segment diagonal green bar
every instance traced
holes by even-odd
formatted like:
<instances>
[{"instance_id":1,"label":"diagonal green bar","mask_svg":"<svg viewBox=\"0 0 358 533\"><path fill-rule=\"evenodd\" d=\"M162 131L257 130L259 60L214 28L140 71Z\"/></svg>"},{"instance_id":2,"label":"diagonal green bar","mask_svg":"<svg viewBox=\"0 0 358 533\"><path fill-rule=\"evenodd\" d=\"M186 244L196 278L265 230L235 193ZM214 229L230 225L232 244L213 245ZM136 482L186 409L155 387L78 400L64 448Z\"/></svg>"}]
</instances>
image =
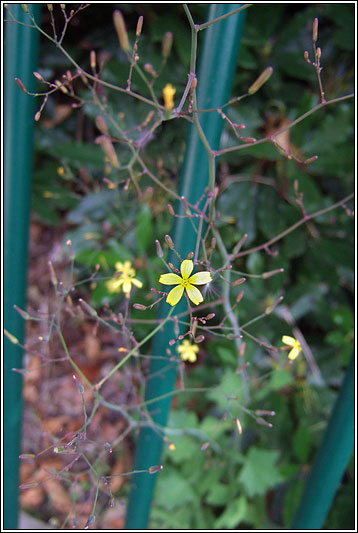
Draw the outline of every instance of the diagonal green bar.
<instances>
[{"instance_id":1,"label":"diagonal green bar","mask_svg":"<svg viewBox=\"0 0 358 533\"><path fill-rule=\"evenodd\" d=\"M333 410L322 442L307 480L301 502L293 522L293 529L322 529L342 477L352 454L354 442L354 407L355 403L354 384L354 355L348 369Z\"/></svg>"},{"instance_id":2,"label":"diagonal green bar","mask_svg":"<svg viewBox=\"0 0 358 533\"><path fill-rule=\"evenodd\" d=\"M204 31L204 39L198 74L197 98L199 109L214 108L222 105L229 100L237 59L239 44L245 15L243 11L214 24ZM180 179L180 195L185 197L189 203L194 203L200 198L208 184L208 156L195 128L190 126L188 134L186 151ZM152 360L145 395L146 401L166 396L148 406L151 416L156 424L163 426L167 424L171 400L171 393L174 389L176 374L176 364L170 362L168 357L168 361ZM131 489L128 506L125 529L147 529L154 489L156 474L139 474L132 477ZM151 427L141 428L137 443L134 470L142 470L160 464L163 440ZM196 235L189 220L176 218L172 234L176 249L183 258L195 248ZM199 114L200 123L212 150L218 149L223 127L223 121L218 112ZM152 349L153 353L166 355L169 340L176 337L173 330L173 324L169 322L160 333L155 336ZM212 20L232 11L241 4L211 4L207 20ZM188 309L184 299L175 308L176 315ZM159 311L159 317L164 318L168 312L169 305L164 302ZM173 254L168 260L178 267L178 259ZM182 212L183 206L180 202L176 207L176 212Z\"/></svg>"},{"instance_id":3,"label":"diagonal green bar","mask_svg":"<svg viewBox=\"0 0 358 533\"><path fill-rule=\"evenodd\" d=\"M38 51L38 31L13 22L7 22L5 30L4 111L4 130L5 134L4 145L4 327L22 343L24 335L24 321L13 308L14 304L23 309L26 304L27 251L31 189L32 159L33 154L34 98L23 93L13 80L19 77L29 91L34 91L36 87L33 72L36 68ZM22 368L22 350L5 337L4 342L4 479L4 529L17 529L18 511L19 462L22 414L22 379L20 374L14 372L11 368ZM16 19L24 23L29 23L29 18L19 4L9 4L12 13ZM28 4L29 8L34 16L38 18L41 6Z\"/></svg>"}]
</instances>

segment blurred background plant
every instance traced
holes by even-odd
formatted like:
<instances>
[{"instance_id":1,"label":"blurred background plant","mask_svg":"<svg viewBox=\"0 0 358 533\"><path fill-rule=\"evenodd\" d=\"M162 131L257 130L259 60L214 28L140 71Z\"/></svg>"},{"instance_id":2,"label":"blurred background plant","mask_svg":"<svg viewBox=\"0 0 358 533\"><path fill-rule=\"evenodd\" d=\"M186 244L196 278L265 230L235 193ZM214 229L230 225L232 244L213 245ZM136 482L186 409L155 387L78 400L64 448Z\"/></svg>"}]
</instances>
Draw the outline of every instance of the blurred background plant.
<instances>
[{"instance_id":1,"label":"blurred background plant","mask_svg":"<svg viewBox=\"0 0 358 533\"><path fill-rule=\"evenodd\" d=\"M291 526L305 478L320 442L352 352L354 332L354 234L351 201L310 220L265 249L261 246L305 216L332 206L354 191L354 115L352 98L320 109L276 137L279 147L267 142L224 153L218 159L217 181L218 193L216 226L229 251L247 234L242 253L231 265L238 278L245 277L244 294L237 309L243 329L242 360L251 362L247 372L251 400L247 407L236 398L242 384L235 344L226 335L206 334L193 362L179 363L178 389L185 383L186 393L175 395L169 425L164 437L168 442L159 474L150 524L151 529L254 529ZM167 120L154 130L147 103L98 85L98 96L106 99L106 112L101 114L90 90L79 75L74 81L78 110L67 91L56 91L47 101L36 129L36 163L33 187L28 309L48 315L58 306L46 267L49 259L63 285L74 287L63 311L63 332L77 364L90 383L105 375L116 361L115 346L121 345L124 355L130 349L127 323L141 340L154 328L145 321L156 320L156 307L143 311L131 308L133 302L152 305L151 286L162 290L157 281L164 268L157 254L155 238L167 249L165 237L170 231L173 217L166 206L173 198L150 178L148 171L170 190L176 190L185 147L186 120ZM259 4L248 8L232 95L242 95L268 65L274 68L269 82L249 98L223 109L227 118L221 148L236 146L239 139L230 123L245 124L245 136L259 139L283 128L321 102L315 69L303 58L307 49L313 62L312 21L318 17L325 97L328 101L354 91L354 5L344 4ZM29 321L25 380L24 453L37 455L36 465L25 461L22 470L22 483L40 482L64 465L58 457L37 454L83 425L83 406L93 403L93 391L74 387L70 366L46 363L41 345L41 323ZM175 105L187 82L191 50L189 25L181 4L118 4L127 26L130 43L135 43L138 17L144 16L138 47L139 62L151 86L133 69L131 91L162 102L162 90L168 82L176 88ZM96 4L80 11L70 20L63 44L72 58L88 72L97 69L105 82L126 86L129 67L127 54L118 44L112 17L116 4ZM96 527L122 527L128 484L122 475L130 471L135 436L127 431L123 414L100 406L88 428L94 442L92 451L111 443L97 469L101 476L117 476L99 493ZM66 525L75 508L78 520L91 516L95 489L81 459L76 482L67 474L22 492L22 506L44 520ZM133 408L141 402L148 359L130 361L106 390L107 401ZM351 529L354 522L354 487L352 459L324 528ZM70 66L67 58L46 39L41 39L39 75L54 84ZM113 276L118 262L130 261L140 285L132 287L134 299L109 289L108 280ZM109 113L126 135L127 143L116 143L117 162L104 156L102 119L113 136L117 134L107 120ZM265 346L282 347L281 335L302 335L304 352L292 365L287 365L287 352L269 353ZM84 313L73 303L80 297L108 321L120 315L126 319L122 337ZM189 4L194 21L206 22L206 4ZM48 359L64 351L56 338L46 347ZM52 34L51 11L44 9L41 27ZM216 282L204 303L221 297L221 288ZM62 6L53 4L53 18L59 31ZM142 166L127 147L130 141L135 141ZM68 240L75 260L73 270L69 275ZM169 59L163 48L173 38ZM212 264L215 269L222 266L214 254ZM282 295L284 301L265 316ZM317 154L318 158L307 165L302 162ZM273 277L262 273L285 269ZM207 309L222 319L216 306ZM200 393L190 393L193 388L209 389Z\"/></svg>"}]
</instances>

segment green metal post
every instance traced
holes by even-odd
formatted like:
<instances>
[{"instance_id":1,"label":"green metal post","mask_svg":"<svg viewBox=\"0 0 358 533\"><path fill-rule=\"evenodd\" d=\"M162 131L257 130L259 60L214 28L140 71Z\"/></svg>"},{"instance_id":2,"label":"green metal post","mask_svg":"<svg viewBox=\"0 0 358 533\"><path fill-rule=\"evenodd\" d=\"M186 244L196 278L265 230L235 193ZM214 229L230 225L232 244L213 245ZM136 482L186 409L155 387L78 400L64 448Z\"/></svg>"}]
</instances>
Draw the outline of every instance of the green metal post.
<instances>
[{"instance_id":1,"label":"green metal post","mask_svg":"<svg viewBox=\"0 0 358 533\"><path fill-rule=\"evenodd\" d=\"M34 99L20 91L13 79L19 78L28 90L33 91L35 87L35 79L32 73L36 68L38 52L38 31L13 22L6 22L4 86L4 130L5 134L4 169L4 327L22 343L24 336L24 321L13 308L14 304L23 309L26 304L27 251L31 189L31 181L33 146L34 108ZM5 337L4 345L4 529L17 529L18 511L19 462L22 415L22 379L20 374L13 372L11 368L22 368L22 350ZM18 21L29 24L29 18L19 4L10 4L9 8ZM34 16L38 18L41 6L28 4L28 8Z\"/></svg>"},{"instance_id":2,"label":"green metal post","mask_svg":"<svg viewBox=\"0 0 358 533\"><path fill-rule=\"evenodd\" d=\"M198 108L215 108L227 102L230 96L233 78L237 62L238 49L244 20L244 12L240 12L223 20L206 29L204 39L198 74ZM190 126L185 157L180 179L180 195L185 197L188 202L194 203L200 198L208 184L208 161L207 154L194 127ZM145 398L148 401L166 394L166 397L151 404L149 410L155 423L163 427L167 424L171 400L170 393L174 390L176 374L176 364L156 359L151 362L149 379L147 383ZM139 474L133 475L126 520L125 529L147 529L154 488L156 475ZM160 464L163 440L149 426L141 430L138 438L134 469L139 470ZM176 248L183 258L195 248L196 235L188 219L175 218L172 236ZM218 149L224 122L218 113L207 113L199 116L201 126L212 149ZM153 339L153 353L165 355L169 340L175 338L172 323L168 323ZM209 9L208 20L219 17L237 8L241 4L212 4ZM160 319L167 315L170 306L164 302L159 311ZM175 309L176 314L186 310L186 302L180 302ZM168 260L179 266L176 256L172 255ZM176 212L182 212L183 207L181 203L176 208Z\"/></svg>"},{"instance_id":3,"label":"green metal post","mask_svg":"<svg viewBox=\"0 0 358 533\"><path fill-rule=\"evenodd\" d=\"M293 525L293 529L322 529L325 520L342 477L352 453L354 440L354 357L353 356L331 416L321 445L306 483L305 489Z\"/></svg>"}]
</instances>

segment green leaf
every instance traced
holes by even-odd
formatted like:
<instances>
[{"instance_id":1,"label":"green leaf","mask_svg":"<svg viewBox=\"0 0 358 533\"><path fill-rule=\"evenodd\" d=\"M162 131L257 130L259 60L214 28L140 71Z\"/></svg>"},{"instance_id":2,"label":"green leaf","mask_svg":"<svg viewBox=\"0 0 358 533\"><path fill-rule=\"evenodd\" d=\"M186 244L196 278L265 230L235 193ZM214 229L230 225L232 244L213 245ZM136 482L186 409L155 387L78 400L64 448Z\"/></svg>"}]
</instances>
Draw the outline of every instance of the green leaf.
<instances>
[{"instance_id":1,"label":"green leaf","mask_svg":"<svg viewBox=\"0 0 358 533\"><path fill-rule=\"evenodd\" d=\"M311 435L307 425L300 424L294 435L293 442L293 450L295 455L300 462L303 463L307 461L312 447Z\"/></svg>"},{"instance_id":2,"label":"green leaf","mask_svg":"<svg viewBox=\"0 0 358 533\"><path fill-rule=\"evenodd\" d=\"M300 502L303 491L306 482L302 479L298 479L288 490L285 495L282 514L285 528L289 528L292 527L292 523Z\"/></svg>"},{"instance_id":3,"label":"green leaf","mask_svg":"<svg viewBox=\"0 0 358 533\"><path fill-rule=\"evenodd\" d=\"M276 466L275 465L279 456L279 451L262 450L256 447L251 447L246 457L245 463L239 476L239 480L243 485L248 495L251 497L256 495L265 494L267 490L273 487L282 481L282 478Z\"/></svg>"},{"instance_id":4,"label":"green leaf","mask_svg":"<svg viewBox=\"0 0 358 533\"><path fill-rule=\"evenodd\" d=\"M209 504L218 506L227 504L226 503L230 500L231 490L229 485L225 485L221 483L215 483L210 489L208 494L205 499Z\"/></svg>"},{"instance_id":5,"label":"green leaf","mask_svg":"<svg viewBox=\"0 0 358 533\"><path fill-rule=\"evenodd\" d=\"M225 510L215 522L215 529L235 529L239 526L240 522L244 521L248 513L249 507L247 500L244 496L240 496L229 503Z\"/></svg>"},{"instance_id":6,"label":"green leaf","mask_svg":"<svg viewBox=\"0 0 358 533\"><path fill-rule=\"evenodd\" d=\"M103 150L98 146L94 144L75 142L66 142L57 144L48 148L48 153L50 154L62 162L73 166L77 168L82 167L95 169L99 169L103 167L105 156Z\"/></svg>"},{"instance_id":7,"label":"green leaf","mask_svg":"<svg viewBox=\"0 0 358 533\"><path fill-rule=\"evenodd\" d=\"M276 370L272 375L270 379L269 387L273 390L278 390L287 386L291 385L294 381L292 375L290 374L285 370Z\"/></svg>"},{"instance_id":8,"label":"green leaf","mask_svg":"<svg viewBox=\"0 0 358 533\"><path fill-rule=\"evenodd\" d=\"M179 507L186 503L191 503L194 498L194 493L189 482L178 473L172 470L164 475L160 474L157 480L157 486L155 494L155 500L156 504L164 508L168 511L171 511L177 507Z\"/></svg>"}]
</instances>

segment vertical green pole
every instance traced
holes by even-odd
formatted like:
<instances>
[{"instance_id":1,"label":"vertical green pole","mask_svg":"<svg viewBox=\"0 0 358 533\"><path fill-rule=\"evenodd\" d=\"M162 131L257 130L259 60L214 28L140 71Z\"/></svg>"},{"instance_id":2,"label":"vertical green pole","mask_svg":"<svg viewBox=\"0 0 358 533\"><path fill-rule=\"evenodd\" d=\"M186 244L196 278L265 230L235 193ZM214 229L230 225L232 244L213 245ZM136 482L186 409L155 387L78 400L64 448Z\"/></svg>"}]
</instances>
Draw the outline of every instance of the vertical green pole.
<instances>
[{"instance_id":1,"label":"vertical green pole","mask_svg":"<svg viewBox=\"0 0 358 533\"><path fill-rule=\"evenodd\" d=\"M302 499L294 520L293 529L322 529L325 520L332 503L339 484L352 454L354 441L354 400L354 356L353 356L333 410L321 445L306 483Z\"/></svg>"},{"instance_id":2,"label":"vertical green pole","mask_svg":"<svg viewBox=\"0 0 358 533\"><path fill-rule=\"evenodd\" d=\"M198 108L214 108L222 105L229 100L236 65L239 45L244 19L244 11L216 23L205 30L203 46L198 75ZM200 198L208 184L208 157L195 128L190 126L185 157L180 179L180 195L185 197L189 203L194 203ZM171 400L170 393L174 390L176 374L176 364L156 359L151 361L149 378L147 383L145 397L146 401L165 395L162 399L150 404L148 408L155 423L163 426L167 424ZM156 474L139 474L133 475L126 520L125 529L147 529L155 482ZM139 433L134 468L140 470L160 464L163 439L149 427L144 427ZM183 258L195 248L196 235L188 219L175 218L172 236L176 248ZM218 149L223 127L223 119L215 112L199 115L200 124L212 149ZM153 339L152 353L165 355L169 340L175 338L172 323L168 323ZM219 17L237 8L240 4L212 4L209 9L208 20ZM160 319L167 315L170 306L164 302L159 312ZM182 301L175 308L176 314L186 310L186 302ZM168 260L179 266L176 256L172 255ZM182 212L183 207L181 203L176 208L177 213Z\"/></svg>"},{"instance_id":3,"label":"vertical green pole","mask_svg":"<svg viewBox=\"0 0 358 533\"><path fill-rule=\"evenodd\" d=\"M14 304L23 309L26 303L27 251L30 206L34 116L34 99L23 93L13 80L18 77L29 91L33 91L35 87L35 79L32 73L37 63L38 47L38 31L13 22L6 22L4 86L4 129L5 135L4 144L5 148L4 153L4 327L22 343L24 336L24 321L13 308ZM13 372L11 368L22 368L22 350L5 337L4 342L4 482L4 529L17 529L18 509L19 463L22 414L22 379L20 374ZM18 21L29 24L30 20L19 4L10 4L9 8ZM27 5L37 19L40 12L40 5Z\"/></svg>"}]
</instances>

